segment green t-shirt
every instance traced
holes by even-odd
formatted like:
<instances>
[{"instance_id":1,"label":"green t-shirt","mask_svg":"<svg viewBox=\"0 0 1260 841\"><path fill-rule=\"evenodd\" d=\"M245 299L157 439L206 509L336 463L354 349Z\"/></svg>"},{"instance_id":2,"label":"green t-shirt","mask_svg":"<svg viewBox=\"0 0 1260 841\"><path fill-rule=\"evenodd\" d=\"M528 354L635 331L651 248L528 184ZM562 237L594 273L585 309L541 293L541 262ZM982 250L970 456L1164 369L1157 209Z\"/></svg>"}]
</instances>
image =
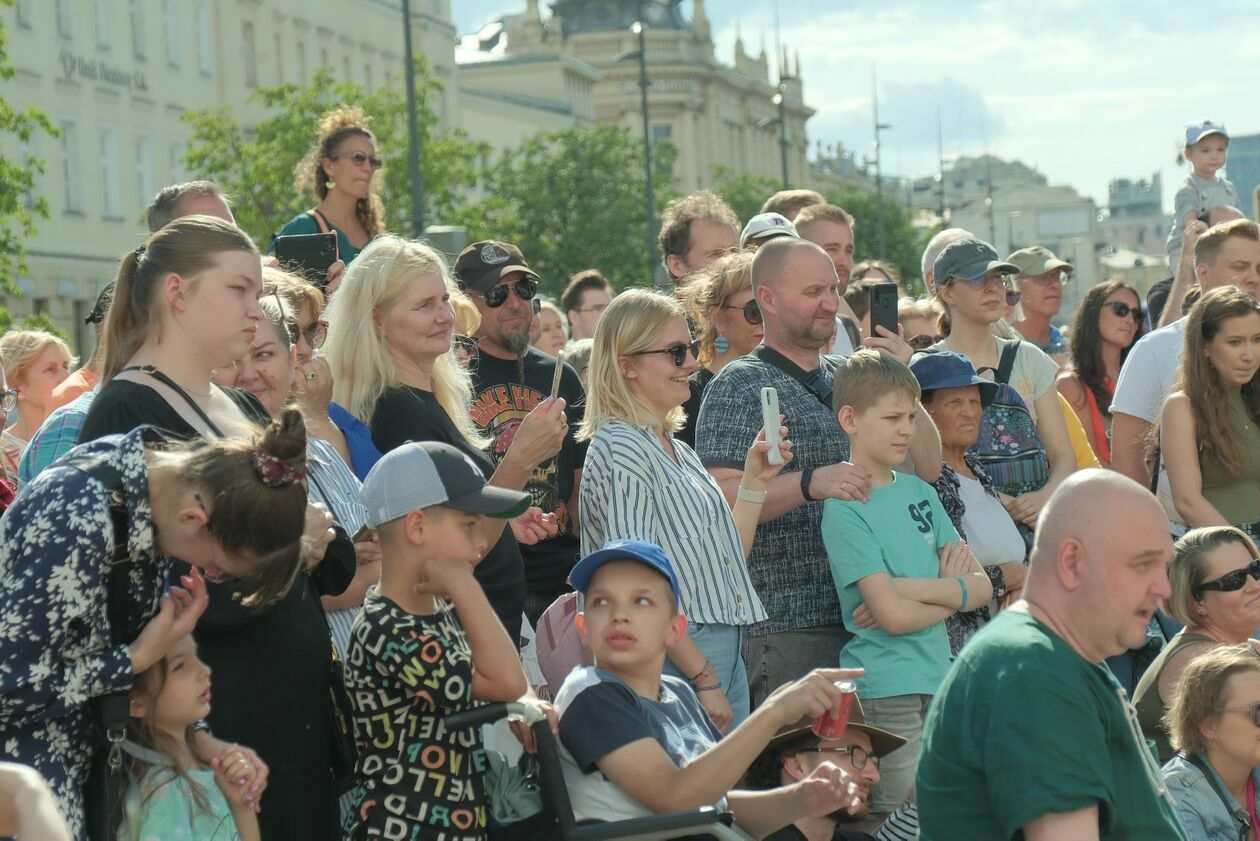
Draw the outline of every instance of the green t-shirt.
<instances>
[{"instance_id":1,"label":"green t-shirt","mask_svg":"<svg viewBox=\"0 0 1260 841\"><path fill-rule=\"evenodd\" d=\"M917 773L917 796L921 841L985 841L1018 837L1022 827L1049 813L1065 813L1099 805L1100 838L1157 841L1185 838L1160 772L1123 690L1106 667L1088 662L1052 631L1022 610L1009 610L990 622L964 647L928 711Z\"/></svg>"},{"instance_id":2,"label":"green t-shirt","mask_svg":"<svg viewBox=\"0 0 1260 841\"><path fill-rule=\"evenodd\" d=\"M858 681L858 691L863 698L881 698L911 694L934 694L948 671L951 654L944 622L911 633L892 635L882 630L858 627L852 613L863 601L857 581L881 571L897 578L938 578L940 547L960 539L933 487L912 475L895 472L893 483L873 488L868 503L831 499L824 502L821 532L833 580L840 597L844 624L856 634L841 651L841 666L866 668L866 675Z\"/></svg>"}]
</instances>

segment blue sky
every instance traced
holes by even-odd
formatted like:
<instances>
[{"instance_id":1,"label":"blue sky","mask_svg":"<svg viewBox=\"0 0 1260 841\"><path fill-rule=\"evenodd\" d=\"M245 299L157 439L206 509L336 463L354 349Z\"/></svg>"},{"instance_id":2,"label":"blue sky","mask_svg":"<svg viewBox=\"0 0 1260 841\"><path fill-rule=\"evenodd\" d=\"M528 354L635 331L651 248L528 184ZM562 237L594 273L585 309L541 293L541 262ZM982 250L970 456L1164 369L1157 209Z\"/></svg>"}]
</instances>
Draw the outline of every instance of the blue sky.
<instances>
[{"instance_id":1,"label":"blue sky","mask_svg":"<svg viewBox=\"0 0 1260 841\"><path fill-rule=\"evenodd\" d=\"M1174 164L1183 124L1208 117L1224 121L1231 134L1260 133L1260 114L1255 105L1260 68L1260 3L1250 0L1189 3L1184 0L1041 0L883 0L879 3L832 0L779 0L780 40L791 51L800 50L806 101L819 112L809 123L811 142L840 143L863 154L870 149L872 68L877 71L882 121L895 126L884 134L884 171L913 175L936 171L936 110L941 112L946 156L983 153L982 129L994 155L1019 159L1040 169L1054 183L1066 183L1106 204L1107 181L1115 177L1143 178L1162 171L1166 203L1187 172ZM729 63L737 22L749 51L757 50L762 34L773 51L774 0L706 0L719 57ZM462 34L499 15L524 10L526 0L455 0L453 14Z\"/></svg>"}]
</instances>

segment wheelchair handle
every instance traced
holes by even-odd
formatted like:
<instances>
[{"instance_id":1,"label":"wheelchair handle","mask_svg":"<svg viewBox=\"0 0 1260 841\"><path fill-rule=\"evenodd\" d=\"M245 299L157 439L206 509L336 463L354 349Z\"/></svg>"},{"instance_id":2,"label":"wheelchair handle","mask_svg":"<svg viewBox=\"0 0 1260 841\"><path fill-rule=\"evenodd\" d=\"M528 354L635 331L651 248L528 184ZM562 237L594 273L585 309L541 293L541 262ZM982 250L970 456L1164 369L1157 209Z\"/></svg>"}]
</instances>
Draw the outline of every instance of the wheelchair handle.
<instances>
[{"instance_id":1,"label":"wheelchair handle","mask_svg":"<svg viewBox=\"0 0 1260 841\"><path fill-rule=\"evenodd\" d=\"M445 716L444 722L447 729L458 730L475 727L505 718L523 721L529 726L547 719L546 714L538 704L518 702L499 702L487 704Z\"/></svg>"}]
</instances>

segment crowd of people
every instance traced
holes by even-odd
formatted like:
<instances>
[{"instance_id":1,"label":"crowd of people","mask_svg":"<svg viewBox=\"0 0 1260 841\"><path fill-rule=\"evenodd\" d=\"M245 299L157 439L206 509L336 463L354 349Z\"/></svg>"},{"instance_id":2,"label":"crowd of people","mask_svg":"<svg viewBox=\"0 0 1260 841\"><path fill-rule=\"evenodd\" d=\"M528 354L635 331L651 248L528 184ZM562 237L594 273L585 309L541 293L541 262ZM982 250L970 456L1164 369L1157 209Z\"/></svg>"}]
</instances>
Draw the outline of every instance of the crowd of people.
<instances>
[{"instance_id":1,"label":"crowd of people","mask_svg":"<svg viewBox=\"0 0 1260 841\"><path fill-rule=\"evenodd\" d=\"M1186 128L1187 178L1168 245L1175 275L1146 299L1120 278L1087 289L1076 314L1059 312L1074 266L1037 244L1005 257L965 229L940 230L924 247L920 298L889 262L853 259L861 222L811 189L777 192L745 225L719 196L703 191L672 201L662 217L659 244L672 293L589 269L574 274L554 303L517 245L489 238L448 255L389 232L378 195L380 150L363 114L343 106L324 116L294 182L316 202L277 233L335 235L336 257L314 277L267 255L235 224L229 199L209 181L168 186L152 200L145 241L131 245L90 315L98 345L82 368L60 337L33 329L0 336L0 417L4 418L0 530L0 836L88 839L521 839L550 837L536 786L511 787L537 746L528 728L447 726L447 717L493 701L523 701L550 718L575 819L606 822L717 806L745 835L777 841L1054 838L1255 839L1260 771L1260 551L1260 226L1240 215L1222 169L1229 135L1211 121ZM845 710L848 726L822 731L816 722ZM763 415L764 390L774 390L779 420Z\"/></svg>"}]
</instances>

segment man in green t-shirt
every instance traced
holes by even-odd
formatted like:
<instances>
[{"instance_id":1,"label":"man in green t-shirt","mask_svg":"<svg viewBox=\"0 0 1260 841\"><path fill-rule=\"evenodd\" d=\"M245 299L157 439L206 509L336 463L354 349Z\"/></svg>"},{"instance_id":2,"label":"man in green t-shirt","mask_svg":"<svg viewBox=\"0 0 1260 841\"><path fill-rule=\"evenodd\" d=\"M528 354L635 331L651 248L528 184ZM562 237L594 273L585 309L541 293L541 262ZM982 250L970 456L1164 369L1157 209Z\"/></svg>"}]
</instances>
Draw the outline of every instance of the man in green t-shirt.
<instances>
[{"instance_id":1,"label":"man in green t-shirt","mask_svg":"<svg viewBox=\"0 0 1260 841\"><path fill-rule=\"evenodd\" d=\"M1166 569L1173 555L1167 518L1153 495L1118 473L1094 469L1078 472L1063 482L1041 513L1023 599L983 628L962 651L929 709L916 781L922 841L1008 839L1139 839L1153 841L1185 838L1151 750L1142 738L1135 714L1121 687L1101 661L1143 643L1147 626L1159 601L1171 595Z\"/></svg>"}]
</instances>

